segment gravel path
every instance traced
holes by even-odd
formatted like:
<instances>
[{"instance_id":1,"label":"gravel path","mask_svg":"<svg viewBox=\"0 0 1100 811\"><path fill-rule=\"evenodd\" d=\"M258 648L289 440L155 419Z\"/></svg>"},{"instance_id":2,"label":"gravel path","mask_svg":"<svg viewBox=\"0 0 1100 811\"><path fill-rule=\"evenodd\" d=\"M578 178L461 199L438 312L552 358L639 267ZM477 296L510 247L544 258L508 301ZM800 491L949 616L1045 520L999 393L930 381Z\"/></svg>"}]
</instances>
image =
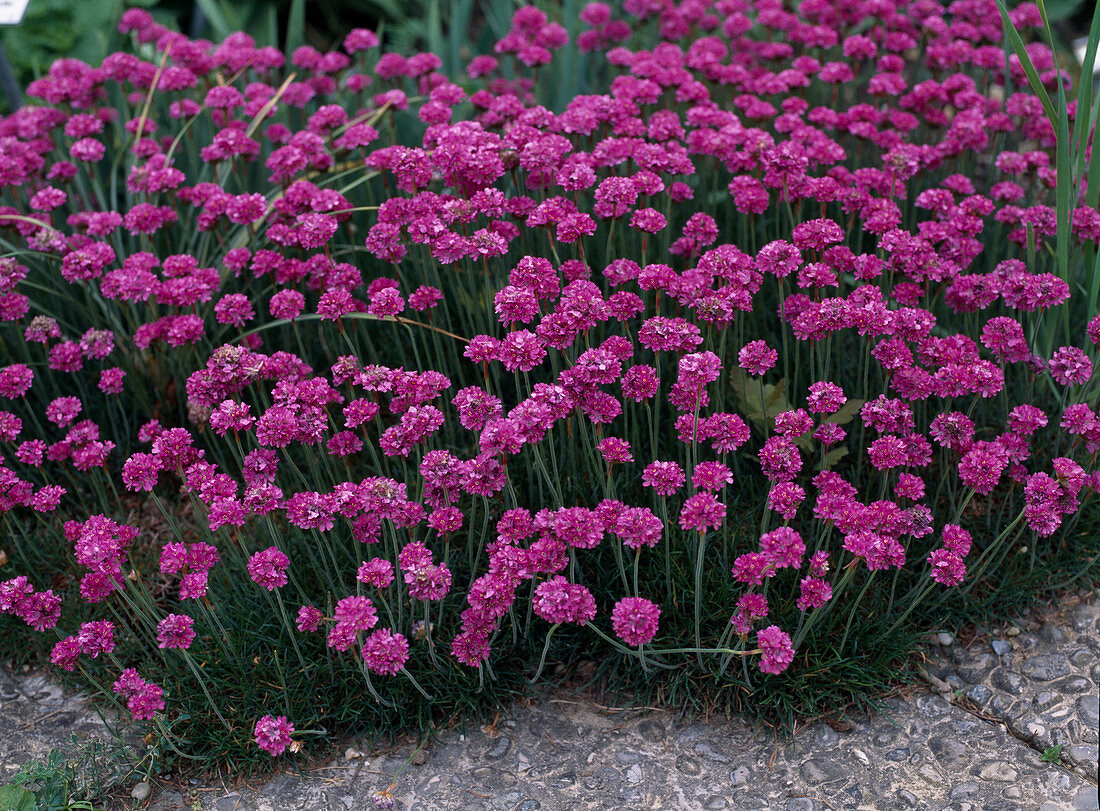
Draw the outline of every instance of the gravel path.
<instances>
[{"instance_id":1,"label":"gravel path","mask_svg":"<svg viewBox=\"0 0 1100 811\"><path fill-rule=\"evenodd\" d=\"M944 638L926 651L928 688L884 701L880 712L837 729L821 723L800 729L786 742L737 722L685 723L662 711L637 712L604 707L578 695L543 695L513 710L491 727L442 733L419 753L411 743L392 750L360 753L353 744L343 757L311 771L306 779L287 774L255 787L160 786L142 802L130 799L117 807L156 809L367 809L373 793L392 786L395 808L414 809L778 809L805 811L824 809L1087 809L1095 811L1100 712L1100 600L1090 597L966 641ZM0 781L73 734L81 738L107 733L78 697L67 695L42 675L0 673ZM1043 762L1042 753L1060 744L1060 763Z\"/></svg>"}]
</instances>

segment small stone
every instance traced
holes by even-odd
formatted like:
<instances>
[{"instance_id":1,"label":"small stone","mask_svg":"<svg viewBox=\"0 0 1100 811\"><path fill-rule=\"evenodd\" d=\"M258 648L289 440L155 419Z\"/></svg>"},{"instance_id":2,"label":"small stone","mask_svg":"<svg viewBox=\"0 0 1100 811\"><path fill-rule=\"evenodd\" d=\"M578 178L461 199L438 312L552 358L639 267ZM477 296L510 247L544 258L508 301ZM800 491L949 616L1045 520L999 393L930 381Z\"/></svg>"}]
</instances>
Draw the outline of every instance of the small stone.
<instances>
[{"instance_id":1,"label":"small stone","mask_svg":"<svg viewBox=\"0 0 1100 811\"><path fill-rule=\"evenodd\" d=\"M1064 629L1052 623L1045 623L1040 630L1040 637L1048 642L1055 644L1060 644L1065 642L1067 637Z\"/></svg>"},{"instance_id":2,"label":"small stone","mask_svg":"<svg viewBox=\"0 0 1100 811\"><path fill-rule=\"evenodd\" d=\"M822 758L811 758L801 765L800 772L801 776L811 785L815 785L840 779L844 776L844 769L841 764Z\"/></svg>"},{"instance_id":3,"label":"small stone","mask_svg":"<svg viewBox=\"0 0 1100 811\"><path fill-rule=\"evenodd\" d=\"M346 749L344 755L344 759L348 761L357 759L362 757L362 752L353 746Z\"/></svg>"},{"instance_id":4,"label":"small stone","mask_svg":"<svg viewBox=\"0 0 1100 811\"><path fill-rule=\"evenodd\" d=\"M1017 780L1018 773L1009 763L1002 761L993 761L982 767L978 773L978 777L984 780L990 780L1002 782L1013 782Z\"/></svg>"},{"instance_id":5,"label":"small stone","mask_svg":"<svg viewBox=\"0 0 1100 811\"><path fill-rule=\"evenodd\" d=\"M731 771L730 776L731 782L734 787L742 786L747 784L751 775L750 771L745 767L741 766Z\"/></svg>"},{"instance_id":6,"label":"small stone","mask_svg":"<svg viewBox=\"0 0 1100 811\"><path fill-rule=\"evenodd\" d=\"M969 781L960 784L951 790L949 794L951 799L959 799L975 795L980 791L980 787L978 783L973 781Z\"/></svg>"},{"instance_id":7,"label":"small stone","mask_svg":"<svg viewBox=\"0 0 1100 811\"><path fill-rule=\"evenodd\" d=\"M728 804L726 799L718 795L713 795L709 797L704 805L704 808L710 810L715 811L726 808Z\"/></svg>"},{"instance_id":8,"label":"small stone","mask_svg":"<svg viewBox=\"0 0 1100 811\"><path fill-rule=\"evenodd\" d=\"M1021 668L1025 676L1036 681L1051 681L1069 675L1071 671L1070 663L1066 656L1061 654L1036 655L1024 662Z\"/></svg>"},{"instance_id":9,"label":"small stone","mask_svg":"<svg viewBox=\"0 0 1100 811\"><path fill-rule=\"evenodd\" d=\"M694 749L696 752L705 756L712 761L725 764L731 762L731 758L721 753L716 751L707 742L700 742L695 745Z\"/></svg>"},{"instance_id":10,"label":"small stone","mask_svg":"<svg viewBox=\"0 0 1100 811\"><path fill-rule=\"evenodd\" d=\"M1100 749L1097 745L1079 744L1074 744L1063 750L1070 761L1081 764L1095 764L1100 756Z\"/></svg>"},{"instance_id":11,"label":"small stone","mask_svg":"<svg viewBox=\"0 0 1100 811\"><path fill-rule=\"evenodd\" d=\"M148 798L152 792L152 787L150 783L143 781L134 785L130 792L130 796L139 802L142 802Z\"/></svg>"},{"instance_id":12,"label":"small stone","mask_svg":"<svg viewBox=\"0 0 1100 811\"><path fill-rule=\"evenodd\" d=\"M684 755L680 755L676 761L676 769L683 774L690 776L698 775L701 771L700 765L694 758Z\"/></svg>"},{"instance_id":13,"label":"small stone","mask_svg":"<svg viewBox=\"0 0 1100 811\"><path fill-rule=\"evenodd\" d=\"M898 792L898 797L904 805L906 807L916 807L919 802L918 798L912 793L903 789Z\"/></svg>"},{"instance_id":14,"label":"small stone","mask_svg":"<svg viewBox=\"0 0 1100 811\"><path fill-rule=\"evenodd\" d=\"M1085 725L1095 729L1100 725L1100 699L1095 694L1079 697L1076 703L1077 710L1081 720Z\"/></svg>"},{"instance_id":15,"label":"small stone","mask_svg":"<svg viewBox=\"0 0 1100 811\"><path fill-rule=\"evenodd\" d=\"M923 778L929 782L943 782L944 778L940 776L938 771L936 771L936 767L931 764L925 764L918 770Z\"/></svg>"},{"instance_id":16,"label":"small stone","mask_svg":"<svg viewBox=\"0 0 1100 811\"><path fill-rule=\"evenodd\" d=\"M1076 811L1091 811L1098 807L1098 791L1096 786L1089 785L1085 785L1078 791L1073 800L1073 806Z\"/></svg>"},{"instance_id":17,"label":"small stone","mask_svg":"<svg viewBox=\"0 0 1100 811\"><path fill-rule=\"evenodd\" d=\"M938 644L945 647L950 646L954 643L954 635L948 632L941 632L935 635Z\"/></svg>"},{"instance_id":18,"label":"small stone","mask_svg":"<svg viewBox=\"0 0 1100 811\"><path fill-rule=\"evenodd\" d=\"M997 656L1002 656L1011 651L1011 642L998 639L991 642L991 646Z\"/></svg>"},{"instance_id":19,"label":"small stone","mask_svg":"<svg viewBox=\"0 0 1100 811\"><path fill-rule=\"evenodd\" d=\"M636 784L642 781L643 775L640 765L634 764L627 770L626 775L627 780L632 784Z\"/></svg>"},{"instance_id":20,"label":"small stone","mask_svg":"<svg viewBox=\"0 0 1100 811\"><path fill-rule=\"evenodd\" d=\"M641 756L636 752L629 750L617 751L615 754L615 758L620 764L627 765L636 764L640 762Z\"/></svg>"},{"instance_id":21,"label":"small stone","mask_svg":"<svg viewBox=\"0 0 1100 811\"><path fill-rule=\"evenodd\" d=\"M1006 695L996 694L990 702L989 709L996 715L1000 717L1010 717L1017 713L1017 702L1014 702L1012 698Z\"/></svg>"},{"instance_id":22,"label":"small stone","mask_svg":"<svg viewBox=\"0 0 1100 811\"><path fill-rule=\"evenodd\" d=\"M1002 796L1008 799L1018 799L1022 797L1022 792L1020 788L1016 786L1011 786L1002 791Z\"/></svg>"},{"instance_id":23,"label":"small stone","mask_svg":"<svg viewBox=\"0 0 1100 811\"><path fill-rule=\"evenodd\" d=\"M1032 700L1032 706L1038 711L1044 711L1056 705L1060 701L1060 697L1049 691L1044 690L1037 693Z\"/></svg>"},{"instance_id":24,"label":"small stone","mask_svg":"<svg viewBox=\"0 0 1100 811\"><path fill-rule=\"evenodd\" d=\"M853 748L851 751L854 757L858 760L865 766L870 766L870 760L867 754L863 751L857 748Z\"/></svg>"},{"instance_id":25,"label":"small stone","mask_svg":"<svg viewBox=\"0 0 1100 811\"><path fill-rule=\"evenodd\" d=\"M971 750L963 741L956 737L934 737L928 742L932 752L941 764L950 768L956 765L964 766L970 763L971 755Z\"/></svg>"},{"instance_id":26,"label":"small stone","mask_svg":"<svg viewBox=\"0 0 1100 811\"><path fill-rule=\"evenodd\" d=\"M1059 680L1050 686L1055 691L1064 694L1078 694L1090 692L1092 689L1092 684L1088 679L1081 676L1070 676Z\"/></svg>"},{"instance_id":27,"label":"small stone","mask_svg":"<svg viewBox=\"0 0 1100 811\"><path fill-rule=\"evenodd\" d=\"M981 684L975 684L965 694L979 706L983 706L992 698L992 693L989 688Z\"/></svg>"},{"instance_id":28,"label":"small stone","mask_svg":"<svg viewBox=\"0 0 1100 811\"><path fill-rule=\"evenodd\" d=\"M1007 627L1005 635L1009 637L1013 637L1017 636L1021 633L1021 629L1014 625Z\"/></svg>"},{"instance_id":29,"label":"small stone","mask_svg":"<svg viewBox=\"0 0 1100 811\"><path fill-rule=\"evenodd\" d=\"M1024 729L1030 738L1040 738L1046 734L1046 728L1043 724L1036 720L1032 719L1027 721L1024 725Z\"/></svg>"},{"instance_id":30,"label":"small stone","mask_svg":"<svg viewBox=\"0 0 1100 811\"><path fill-rule=\"evenodd\" d=\"M1026 683L1021 675L1013 671L1002 668L997 668L991 675L990 680L993 686L998 689L1013 695L1020 695L1026 687Z\"/></svg>"},{"instance_id":31,"label":"small stone","mask_svg":"<svg viewBox=\"0 0 1100 811\"><path fill-rule=\"evenodd\" d=\"M512 743L511 739L506 736L500 736L489 749L486 753L486 757L494 759L498 759L502 757L508 752L511 747Z\"/></svg>"}]
</instances>

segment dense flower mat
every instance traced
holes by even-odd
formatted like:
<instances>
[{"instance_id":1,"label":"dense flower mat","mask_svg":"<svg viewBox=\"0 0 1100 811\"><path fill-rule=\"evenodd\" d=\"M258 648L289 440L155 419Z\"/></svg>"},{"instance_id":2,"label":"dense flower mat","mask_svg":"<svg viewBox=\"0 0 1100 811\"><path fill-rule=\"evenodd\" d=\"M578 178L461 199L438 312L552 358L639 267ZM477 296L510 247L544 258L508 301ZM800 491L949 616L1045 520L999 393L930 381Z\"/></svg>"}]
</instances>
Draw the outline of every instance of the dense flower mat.
<instances>
[{"instance_id":1,"label":"dense flower mat","mask_svg":"<svg viewBox=\"0 0 1100 811\"><path fill-rule=\"evenodd\" d=\"M654 677L687 666L738 689L784 691L787 675L880 646L920 606L993 575L1019 553L1074 542L1069 529L1100 482L1094 357L1100 333L1093 268L1100 216L1084 170L1073 176L1061 224L1054 193L1067 188L1053 123L1027 82L1029 68L1052 94L1063 79L1047 46L1028 44L1024 65L1008 46L994 0L807 2L626 0L621 8L590 2L574 21L522 7L495 50L447 76L437 55L384 52L372 31L351 30L339 51L258 49L245 33L215 44L168 31L139 9L121 18L134 46L94 66L62 59L27 90L33 102L0 122L0 508L6 533L0 610L58 638L51 659L156 728L175 750L201 748L187 719L208 718L224 752L254 743L275 755L359 711L349 689L384 707L439 701L447 689L476 690L524 652L530 676L561 646L614 648ZM555 111L539 100L572 72L594 86ZM1030 2L1007 15L1024 34L1042 21ZM1089 121L1075 153L1088 167Z\"/></svg>"}]
</instances>

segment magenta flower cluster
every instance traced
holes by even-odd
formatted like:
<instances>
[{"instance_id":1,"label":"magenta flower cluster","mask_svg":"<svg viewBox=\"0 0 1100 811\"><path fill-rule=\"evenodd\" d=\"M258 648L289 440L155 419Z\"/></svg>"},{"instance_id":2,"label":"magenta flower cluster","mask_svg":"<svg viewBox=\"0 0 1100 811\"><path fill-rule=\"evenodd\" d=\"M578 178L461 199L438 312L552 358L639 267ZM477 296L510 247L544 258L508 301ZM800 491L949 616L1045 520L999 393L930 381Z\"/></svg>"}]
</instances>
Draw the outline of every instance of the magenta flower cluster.
<instances>
[{"instance_id":1,"label":"magenta flower cluster","mask_svg":"<svg viewBox=\"0 0 1100 811\"><path fill-rule=\"evenodd\" d=\"M219 43L188 39L132 8L119 25L141 48L110 55L100 67L62 59L27 89L31 103L0 121L0 229L17 252L0 260L0 331L13 356L0 367L0 513L7 528L55 521L80 570L80 600L135 615L167 661L213 644L219 588L245 588L272 607L290 638L371 675L409 679L446 656L484 677L515 630L588 625L641 662L684 650L673 633L687 614L721 616L716 628L695 627L698 655L747 655L768 676L785 672L819 619L851 605L850 583L918 571L922 586L965 587L998 541L984 536L995 508L1013 531L1045 538L1065 528L1100 487L1096 363L1100 315L1078 323L1077 281L1051 273L1045 258L1058 242L1056 136L1018 60L1004 61L1001 20L994 0L785 4L777 0L587 3L574 45L602 84L554 112L536 84L569 43L568 27L533 6L520 8L494 50L448 76L438 55L389 53L371 30L351 30L339 50L279 52L238 33ZM165 691L113 658L120 625L103 619L59 632L50 660L68 671L107 658L115 692L141 720L166 710ZM34 588L26 573L0 581L0 610L43 632L65 626L60 596ZM1074 191L1062 236L1075 251L1100 241L1100 212ZM254 743L274 756L292 746L293 723L265 714L254 726ZM1028 49L1046 87L1067 80L1043 45ZM136 560L150 548L159 556L158 604ZM172 538L142 537L145 506L171 526ZM1024 30L1041 24L1037 7L1025 2L1009 15ZM672 571L694 572L696 593L677 595ZM717 607L701 584L721 580L726 596Z\"/></svg>"}]
</instances>

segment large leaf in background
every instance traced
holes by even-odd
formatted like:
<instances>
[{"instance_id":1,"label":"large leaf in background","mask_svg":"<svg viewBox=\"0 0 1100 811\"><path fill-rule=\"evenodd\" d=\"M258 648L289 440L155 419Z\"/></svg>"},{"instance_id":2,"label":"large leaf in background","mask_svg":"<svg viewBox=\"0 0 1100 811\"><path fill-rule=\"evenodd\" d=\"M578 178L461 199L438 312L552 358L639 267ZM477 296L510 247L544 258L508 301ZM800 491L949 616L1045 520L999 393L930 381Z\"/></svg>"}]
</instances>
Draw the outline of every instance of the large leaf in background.
<instances>
[{"instance_id":1,"label":"large leaf in background","mask_svg":"<svg viewBox=\"0 0 1100 811\"><path fill-rule=\"evenodd\" d=\"M1080 11L1086 8L1087 0L1048 0L1045 4L1050 21L1061 21L1074 16Z\"/></svg>"},{"instance_id":2,"label":"large leaf in background","mask_svg":"<svg viewBox=\"0 0 1100 811\"><path fill-rule=\"evenodd\" d=\"M45 74L52 62L59 58L74 58L96 66L119 44L120 36L117 32L117 21L126 7L152 7L157 0L88 0L82 3L71 0L31 0L22 24L0 29L0 37L6 56L21 86Z\"/></svg>"},{"instance_id":3,"label":"large leaf in background","mask_svg":"<svg viewBox=\"0 0 1100 811\"><path fill-rule=\"evenodd\" d=\"M35 795L30 791L20 786L6 785L0 787L0 809L7 811L33 811L36 807Z\"/></svg>"}]
</instances>

